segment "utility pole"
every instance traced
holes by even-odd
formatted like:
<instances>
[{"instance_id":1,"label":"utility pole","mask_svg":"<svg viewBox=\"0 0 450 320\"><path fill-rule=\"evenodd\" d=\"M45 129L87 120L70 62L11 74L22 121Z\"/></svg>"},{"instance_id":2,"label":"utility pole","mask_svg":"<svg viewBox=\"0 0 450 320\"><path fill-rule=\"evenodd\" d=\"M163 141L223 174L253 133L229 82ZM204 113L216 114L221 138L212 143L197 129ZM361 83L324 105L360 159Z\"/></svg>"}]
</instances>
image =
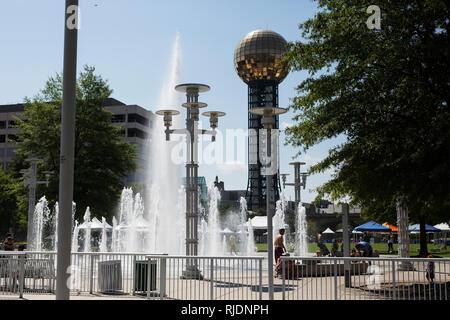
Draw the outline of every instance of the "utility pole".
<instances>
[{"instance_id":1,"label":"utility pole","mask_svg":"<svg viewBox=\"0 0 450 320\"><path fill-rule=\"evenodd\" d=\"M60 165L59 202L59 214L57 231L58 235L57 258L56 300L70 300L70 290L67 283L69 276L67 272L71 264L72 203L73 199L74 163L75 125L76 103L76 77L77 55L77 42L79 10L79 0L66 0L65 6L64 33L64 56L63 79L62 113L61 130Z\"/></svg>"}]
</instances>

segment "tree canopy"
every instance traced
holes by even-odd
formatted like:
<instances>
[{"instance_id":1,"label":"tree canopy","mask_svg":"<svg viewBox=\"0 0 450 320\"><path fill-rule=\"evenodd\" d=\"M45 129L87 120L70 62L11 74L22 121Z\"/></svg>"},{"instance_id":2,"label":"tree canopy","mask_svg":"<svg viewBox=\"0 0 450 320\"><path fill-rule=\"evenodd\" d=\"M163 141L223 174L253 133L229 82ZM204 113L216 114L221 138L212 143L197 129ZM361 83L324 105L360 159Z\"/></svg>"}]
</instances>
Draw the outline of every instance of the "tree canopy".
<instances>
[{"instance_id":1,"label":"tree canopy","mask_svg":"<svg viewBox=\"0 0 450 320\"><path fill-rule=\"evenodd\" d=\"M76 100L75 157L74 174L74 201L77 205L76 218L82 217L87 205L91 208L92 216L112 216L116 204L123 186L122 180L129 173L134 171L136 167L135 157L136 153L134 146L122 141L124 129L110 124L112 113L103 108L105 101L112 93L107 81L95 73L95 67L85 66L77 79ZM17 143L18 147L16 161L14 166L16 172L26 165L23 160L33 155L43 160L38 171L52 171L49 187L39 187L40 192L45 194L50 203L57 201L59 188L59 165L62 97L62 75L57 73L55 77L50 77L42 91L32 99L26 98L25 110L23 120L18 120L17 126L22 130Z\"/></svg>"},{"instance_id":2,"label":"tree canopy","mask_svg":"<svg viewBox=\"0 0 450 320\"><path fill-rule=\"evenodd\" d=\"M329 168L335 168L336 172L329 181L318 188L318 198L327 195L334 200L349 195L353 204L362 205L366 214L395 222L395 203L401 196L408 206L411 220L417 221L424 217L431 223L450 219L447 212L450 202L450 113L448 107L450 94L449 41L449 2L441 0L425 1L381 0L376 3L381 11L381 29L369 29L366 22L370 16L366 11L372 2L357 0L319 0L319 12L312 18L299 25L303 40L290 43L284 62L293 70L307 70L310 76L297 86L297 94L289 108L295 112L295 125L286 129L287 143L300 148L300 153L325 140L339 136L344 136L346 141L330 150L328 156L310 169L312 173L322 172Z\"/></svg>"}]
</instances>

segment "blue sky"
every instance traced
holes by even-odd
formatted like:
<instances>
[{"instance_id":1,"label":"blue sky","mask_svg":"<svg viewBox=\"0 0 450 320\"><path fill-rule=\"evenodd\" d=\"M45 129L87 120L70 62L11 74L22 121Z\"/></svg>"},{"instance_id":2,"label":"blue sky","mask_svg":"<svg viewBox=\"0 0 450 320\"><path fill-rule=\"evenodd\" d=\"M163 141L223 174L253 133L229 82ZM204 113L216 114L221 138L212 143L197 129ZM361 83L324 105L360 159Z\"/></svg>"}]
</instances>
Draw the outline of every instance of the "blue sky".
<instances>
[{"instance_id":1,"label":"blue sky","mask_svg":"<svg viewBox=\"0 0 450 320\"><path fill-rule=\"evenodd\" d=\"M222 128L245 129L247 125L247 88L235 73L233 62L234 50L240 39L254 29L270 29L280 34L288 41L300 40L298 24L313 16L317 10L314 2L307 0L286 0L282 1L252 0L243 1L233 0L154 1L150 0L80 0L81 20L78 42L78 69L87 64L95 66L98 73L108 80L114 91L113 97L128 104L136 104L153 111L164 106L157 106L162 85L169 67L171 52L177 32L180 32L181 62L181 82L196 82L208 84L212 89L201 98L210 108L225 111L228 115L218 124ZM62 71L63 60L64 0L15 0L0 2L0 104L23 102L24 96L33 96L43 87L48 77ZM203 165L198 172L211 182L217 174L220 180L224 180L226 189L245 189L247 184L247 174L245 166L227 166ZM279 88L279 106L287 107L291 98L295 96L295 87L308 76L306 72L297 72L289 74ZM307 162L307 167L323 158L327 152L338 140L323 143L313 148L298 159ZM313 201L315 194L312 190L329 178L329 172L309 177L306 190L302 191L302 201ZM280 141L281 160L280 171L293 174L293 169L288 164L298 150L283 145L283 135ZM280 117L280 123L292 124L292 112ZM294 194L290 186L286 193L288 198ZM204 121L203 126L208 128L208 123Z\"/></svg>"}]
</instances>

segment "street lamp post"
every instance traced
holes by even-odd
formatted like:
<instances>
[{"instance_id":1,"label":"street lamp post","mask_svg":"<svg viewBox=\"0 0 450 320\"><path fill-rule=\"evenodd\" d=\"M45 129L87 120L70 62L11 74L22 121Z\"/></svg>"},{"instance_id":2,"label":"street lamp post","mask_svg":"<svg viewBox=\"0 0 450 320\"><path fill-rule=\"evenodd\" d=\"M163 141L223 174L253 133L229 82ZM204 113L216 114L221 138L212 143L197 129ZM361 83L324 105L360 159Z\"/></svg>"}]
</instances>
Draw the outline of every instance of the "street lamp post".
<instances>
[{"instance_id":1,"label":"street lamp post","mask_svg":"<svg viewBox=\"0 0 450 320\"><path fill-rule=\"evenodd\" d=\"M304 172L305 173L301 173L300 170L301 165L305 165L307 163L303 162L292 162L289 164L294 166L294 183L286 183L286 177L290 174L281 174L282 179L283 183L283 188L285 188L285 186L294 186L295 190L294 195L295 193L295 198L296 206L298 206L301 200L301 195L300 191L302 186L304 190L306 186L306 181L308 173Z\"/></svg>"},{"instance_id":2,"label":"street lamp post","mask_svg":"<svg viewBox=\"0 0 450 320\"><path fill-rule=\"evenodd\" d=\"M278 158L272 159L272 134L271 130L274 129L276 116L287 112L288 109L276 107L261 107L259 108L254 108L249 110L250 114L262 116L262 122L263 126L267 131L267 143L266 141L267 158L272 160L266 162L265 168L264 172L266 176L266 193L267 233L268 268L268 282L269 300L273 300L274 296L273 285L273 261L274 257L273 246L273 221L272 221L274 209L273 193L271 191L272 181L273 175L277 173L278 165L276 162L275 170L273 160L277 161ZM273 168L270 171L269 167Z\"/></svg>"},{"instance_id":3,"label":"street lamp post","mask_svg":"<svg viewBox=\"0 0 450 320\"><path fill-rule=\"evenodd\" d=\"M225 115L225 113L217 111L204 112L202 115L209 117L212 130L198 130L199 113L199 109L207 106L207 104L198 101L199 93L209 91L210 87L203 84L181 84L174 87L178 91L185 92L187 97L187 102L181 105L187 109L186 128L180 129L170 129L172 122L172 117L180 112L176 110L160 110L155 113L164 117L166 140L169 141L171 134L185 134L187 146L186 173L186 256L198 256L198 154L198 139L199 135L212 135L212 141L215 141L216 130L218 122L218 118ZM181 277L187 279L202 279L203 277L197 267L197 262L193 259L189 259Z\"/></svg>"},{"instance_id":4,"label":"street lamp post","mask_svg":"<svg viewBox=\"0 0 450 320\"><path fill-rule=\"evenodd\" d=\"M24 185L29 187L29 195L28 199L29 203L28 210L27 236L27 242L28 250L33 249L29 247L32 242L34 238L33 229L33 220L35 207L36 195L36 186L40 184L44 184L48 187L50 172L45 172L46 181L37 181L37 164L43 160L35 158L31 158L26 160L26 161L30 162L30 169L21 171L24 176Z\"/></svg>"}]
</instances>

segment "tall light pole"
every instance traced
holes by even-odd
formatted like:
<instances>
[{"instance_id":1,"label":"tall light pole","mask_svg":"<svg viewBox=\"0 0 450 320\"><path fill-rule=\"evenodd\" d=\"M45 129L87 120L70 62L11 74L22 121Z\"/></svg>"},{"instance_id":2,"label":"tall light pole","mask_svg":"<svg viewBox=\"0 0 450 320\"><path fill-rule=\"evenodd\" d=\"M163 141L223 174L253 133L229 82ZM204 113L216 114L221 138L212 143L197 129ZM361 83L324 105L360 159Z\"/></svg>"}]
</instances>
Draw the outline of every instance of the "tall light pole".
<instances>
[{"instance_id":1,"label":"tall light pole","mask_svg":"<svg viewBox=\"0 0 450 320\"><path fill-rule=\"evenodd\" d=\"M198 188L198 139L199 135L212 135L212 141L215 141L216 130L218 122L218 117L224 116L226 113L217 111L205 112L202 115L209 117L212 130L198 130L199 113L199 109L207 106L207 104L198 101L199 93L209 91L210 87L203 84L180 84L175 87L176 91L185 92L187 97L187 102L181 105L187 109L186 128L180 129L170 129L172 122L172 117L180 112L176 110L160 110L155 113L164 117L166 140L170 141L170 134L185 134L187 146L186 173L186 256L197 256L198 254ZM188 259L186 269L183 271L182 278L189 279L201 279L203 278L199 270L195 259Z\"/></svg>"},{"instance_id":2,"label":"tall light pole","mask_svg":"<svg viewBox=\"0 0 450 320\"><path fill-rule=\"evenodd\" d=\"M294 167L294 183L286 183L286 177L290 174L281 174L282 179L283 183L283 188L285 188L285 186L294 186L294 191L296 206L298 206L301 201L301 188L302 186L304 190L306 186L306 181L308 173L304 172L305 173L301 173L300 170L301 165L305 165L307 163L303 162L292 162L288 164L295 166Z\"/></svg>"},{"instance_id":3,"label":"tall light pole","mask_svg":"<svg viewBox=\"0 0 450 320\"><path fill-rule=\"evenodd\" d=\"M26 160L26 161L30 162L30 169L21 171L24 176L24 185L29 187L29 195L28 199L29 203L28 210L27 235L27 249L30 250L30 245L33 241L34 237L33 226L33 222L35 206L36 198L36 186L40 184L44 184L48 187L50 172L44 172L46 177L46 181L37 181L37 164L43 160L35 158L31 158Z\"/></svg>"},{"instance_id":4,"label":"tall light pole","mask_svg":"<svg viewBox=\"0 0 450 320\"><path fill-rule=\"evenodd\" d=\"M265 130L267 130L266 135L267 139L266 144L267 155L266 158L271 160L266 162L266 164L262 173L266 175L266 181L267 185L266 192L266 203L267 225L267 240L268 262L268 282L269 300L274 300L273 283L273 265L274 261L273 242L273 214L275 209L274 204L274 195L271 190L273 174L274 175L278 174L278 168L277 157L272 157L272 147L277 148L277 144L272 146L272 130L275 126L276 120L276 116L287 112L288 109L276 107L261 107L259 108L254 108L249 110L249 113L255 115L262 116L262 123Z\"/></svg>"},{"instance_id":5,"label":"tall light pole","mask_svg":"<svg viewBox=\"0 0 450 320\"><path fill-rule=\"evenodd\" d=\"M405 202L404 197L399 197L397 201L396 207L397 213L398 239L398 258L409 258L410 254L409 253L409 247L410 243L409 236L408 208ZM406 261L402 261L399 266L399 270L407 271L410 270L414 270L413 266L410 262Z\"/></svg>"},{"instance_id":6,"label":"tall light pole","mask_svg":"<svg viewBox=\"0 0 450 320\"><path fill-rule=\"evenodd\" d=\"M70 300L70 290L67 284L69 276L67 272L70 266L71 256L72 210L74 171L75 120L76 104L76 76L77 54L78 14L79 13L78 0L66 0L65 4L64 35L64 55L63 78L62 112L61 123L60 158L59 205L59 213L57 231L58 238L57 253L56 300Z\"/></svg>"}]
</instances>

